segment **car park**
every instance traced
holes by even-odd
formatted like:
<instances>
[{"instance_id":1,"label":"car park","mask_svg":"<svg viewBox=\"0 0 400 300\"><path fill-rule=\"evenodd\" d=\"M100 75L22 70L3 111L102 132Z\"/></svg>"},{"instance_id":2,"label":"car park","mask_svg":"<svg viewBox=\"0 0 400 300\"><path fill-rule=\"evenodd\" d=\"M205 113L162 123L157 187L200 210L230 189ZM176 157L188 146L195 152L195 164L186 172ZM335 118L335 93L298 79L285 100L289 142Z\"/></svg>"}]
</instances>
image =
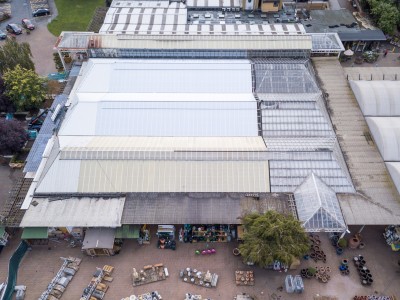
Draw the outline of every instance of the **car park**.
<instances>
[{"instance_id":1,"label":"car park","mask_svg":"<svg viewBox=\"0 0 400 300\"><path fill-rule=\"evenodd\" d=\"M2 40L6 39L7 35L4 31L0 30L0 40Z\"/></svg>"},{"instance_id":2,"label":"car park","mask_svg":"<svg viewBox=\"0 0 400 300\"><path fill-rule=\"evenodd\" d=\"M14 23L11 23L6 26L6 30L9 32L17 35L22 34L22 30L18 25Z\"/></svg>"},{"instance_id":3,"label":"car park","mask_svg":"<svg viewBox=\"0 0 400 300\"><path fill-rule=\"evenodd\" d=\"M44 16L50 15L50 13L49 9L44 8L40 8L35 10L32 12L33 17Z\"/></svg>"},{"instance_id":4,"label":"car park","mask_svg":"<svg viewBox=\"0 0 400 300\"><path fill-rule=\"evenodd\" d=\"M35 25L31 22L31 20L24 18L26 19L22 19L22 23L21 21L23 27L30 30L34 30L35 29Z\"/></svg>"}]
</instances>

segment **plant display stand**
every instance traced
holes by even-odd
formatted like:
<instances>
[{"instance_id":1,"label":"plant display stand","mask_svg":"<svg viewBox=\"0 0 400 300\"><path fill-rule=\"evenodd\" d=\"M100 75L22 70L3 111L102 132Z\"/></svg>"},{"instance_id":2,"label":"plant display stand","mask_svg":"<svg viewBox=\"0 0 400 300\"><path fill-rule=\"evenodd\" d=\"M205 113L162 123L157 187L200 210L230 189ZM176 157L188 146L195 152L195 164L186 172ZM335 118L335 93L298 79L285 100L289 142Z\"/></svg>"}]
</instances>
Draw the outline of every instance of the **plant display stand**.
<instances>
[{"instance_id":1,"label":"plant display stand","mask_svg":"<svg viewBox=\"0 0 400 300\"><path fill-rule=\"evenodd\" d=\"M164 280L168 277L168 272L167 268L164 267L162 263L158 263L160 264L150 265L144 266L139 272L134 268L133 267L132 276L132 284L134 287L150 283L159 281Z\"/></svg>"},{"instance_id":2,"label":"plant display stand","mask_svg":"<svg viewBox=\"0 0 400 300\"><path fill-rule=\"evenodd\" d=\"M181 279L182 278L183 282L189 283L207 288L216 287L218 280L218 275L214 273L198 271L197 269L186 268L186 269L181 271L180 274Z\"/></svg>"},{"instance_id":3,"label":"plant display stand","mask_svg":"<svg viewBox=\"0 0 400 300\"><path fill-rule=\"evenodd\" d=\"M244 271L238 270L236 271L235 272L235 277L236 285L241 286L253 286L255 283L254 276L254 272L252 271Z\"/></svg>"}]
</instances>

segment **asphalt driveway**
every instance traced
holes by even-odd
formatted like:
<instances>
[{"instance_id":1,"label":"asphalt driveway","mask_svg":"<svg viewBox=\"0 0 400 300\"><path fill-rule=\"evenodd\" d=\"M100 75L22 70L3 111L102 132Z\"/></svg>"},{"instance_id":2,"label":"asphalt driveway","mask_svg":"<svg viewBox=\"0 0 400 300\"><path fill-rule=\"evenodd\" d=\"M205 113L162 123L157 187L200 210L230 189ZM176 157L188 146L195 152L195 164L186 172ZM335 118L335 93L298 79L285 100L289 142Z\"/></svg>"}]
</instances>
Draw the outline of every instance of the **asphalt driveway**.
<instances>
[{"instance_id":1,"label":"asphalt driveway","mask_svg":"<svg viewBox=\"0 0 400 300\"><path fill-rule=\"evenodd\" d=\"M12 18L0 23L0 29L5 30L6 25L9 23L21 24L21 20L24 18L30 18L36 27L29 35L24 32L24 33L16 37L17 41L22 42L26 42L30 44L36 71L39 75L46 76L50 73L56 72L55 66L53 60L54 46L58 38L54 36L47 30L47 25L52 19L56 17L57 13L53 0L49 0L49 4L52 15L34 18L32 16L31 8L28 0L12 0L11 4ZM0 41L0 46L5 42Z\"/></svg>"}]
</instances>

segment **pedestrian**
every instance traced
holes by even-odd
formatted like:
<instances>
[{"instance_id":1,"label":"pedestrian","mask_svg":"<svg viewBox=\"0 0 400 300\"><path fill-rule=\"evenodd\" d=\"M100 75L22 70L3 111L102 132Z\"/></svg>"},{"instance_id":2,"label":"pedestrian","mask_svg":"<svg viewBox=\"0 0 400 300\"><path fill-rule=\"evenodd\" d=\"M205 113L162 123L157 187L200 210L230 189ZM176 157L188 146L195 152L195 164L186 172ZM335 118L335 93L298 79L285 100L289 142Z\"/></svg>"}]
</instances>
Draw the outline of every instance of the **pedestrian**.
<instances>
[{"instance_id":1,"label":"pedestrian","mask_svg":"<svg viewBox=\"0 0 400 300\"><path fill-rule=\"evenodd\" d=\"M384 57L386 57L388 53L388 49L385 49L384 53Z\"/></svg>"}]
</instances>

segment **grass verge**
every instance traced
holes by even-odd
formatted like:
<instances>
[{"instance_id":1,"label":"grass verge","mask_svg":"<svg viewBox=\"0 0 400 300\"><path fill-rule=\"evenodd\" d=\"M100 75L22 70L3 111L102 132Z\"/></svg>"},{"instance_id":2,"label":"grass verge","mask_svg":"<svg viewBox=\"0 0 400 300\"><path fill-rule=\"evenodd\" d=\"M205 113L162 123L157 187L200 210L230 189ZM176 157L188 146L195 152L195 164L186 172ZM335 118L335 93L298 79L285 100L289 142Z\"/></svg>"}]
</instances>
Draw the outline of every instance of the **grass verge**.
<instances>
[{"instance_id":1,"label":"grass verge","mask_svg":"<svg viewBox=\"0 0 400 300\"><path fill-rule=\"evenodd\" d=\"M86 31L87 28L90 22L96 7L104 6L104 0L54 0L58 11L58 15L48 26L49 31L55 36L59 36L62 31Z\"/></svg>"}]
</instances>

